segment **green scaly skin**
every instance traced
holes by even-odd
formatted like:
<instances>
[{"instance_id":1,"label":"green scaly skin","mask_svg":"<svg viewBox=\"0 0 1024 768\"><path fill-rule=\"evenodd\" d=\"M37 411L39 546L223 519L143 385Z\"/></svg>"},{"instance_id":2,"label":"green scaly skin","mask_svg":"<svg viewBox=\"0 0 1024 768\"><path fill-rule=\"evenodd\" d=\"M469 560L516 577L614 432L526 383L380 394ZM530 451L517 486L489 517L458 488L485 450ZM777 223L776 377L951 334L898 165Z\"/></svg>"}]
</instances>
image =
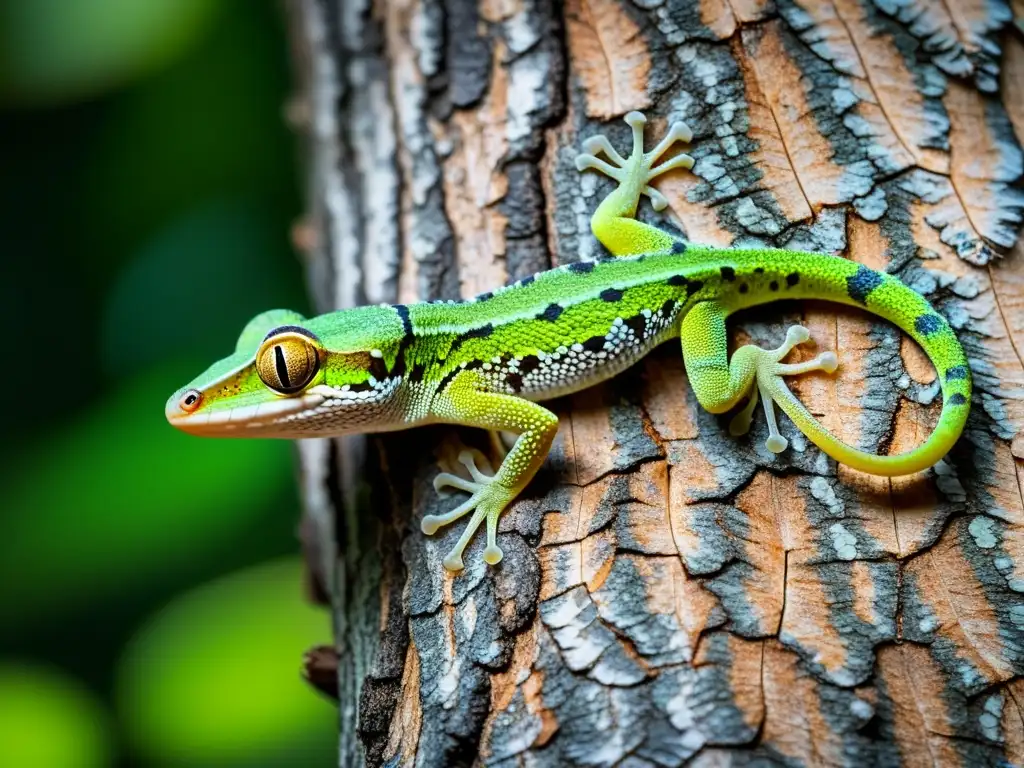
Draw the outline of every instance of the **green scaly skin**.
<instances>
[{"instance_id":1,"label":"green scaly skin","mask_svg":"<svg viewBox=\"0 0 1024 768\"><path fill-rule=\"evenodd\" d=\"M643 152L644 117L635 111L626 117L634 132L632 156L623 159L603 136L588 140L576 162L580 171L591 167L619 181L619 187L602 202L592 219L593 233L617 258L556 268L468 301L368 307L339 311L308 320L280 309L257 316L244 330L234 352L169 399L166 414L175 427L200 435L299 438L404 429L426 423L452 423L515 433L519 437L493 477L478 470L469 451L460 456L473 480L443 473L434 485L467 491L471 498L445 515L424 517L421 527L427 535L471 512L473 517L444 563L449 570L461 570L464 549L482 522L487 521L486 563L502 559L495 537L499 515L533 478L547 454L558 425L557 416L536 402L577 391L616 375L668 338L680 337L688 379L702 407L720 414L749 399L730 424L732 434L746 433L759 398L764 404L769 427L768 449L778 453L787 447L775 423L775 402L820 449L837 460L868 473L891 476L918 472L941 460L962 432L970 406L971 377L964 351L946 321L922 297L895 278L831 255L769 249L720 249L684 243L668 233L633 219L641 196L647 194L659 210L667 201L648 183L669 169L692 166L692 158L681 154L656 167L656 162L674 142L691 139L687 127L678 122L652 152ZM780 362L792 348L810 338L805 328L791 327L784 345L772 351L748 345L727 358L726 317L736 310L781 299L824 299L861 307L894 323L921 344L938 371L945 403L936 429L922 446L901 455L876 457L845 444L820 425L791 393L782 377L815 370L834 371L838 361L830 351L797 365ZM276 392L286 380L300 391Z\"/></svg>"}]
</instances>

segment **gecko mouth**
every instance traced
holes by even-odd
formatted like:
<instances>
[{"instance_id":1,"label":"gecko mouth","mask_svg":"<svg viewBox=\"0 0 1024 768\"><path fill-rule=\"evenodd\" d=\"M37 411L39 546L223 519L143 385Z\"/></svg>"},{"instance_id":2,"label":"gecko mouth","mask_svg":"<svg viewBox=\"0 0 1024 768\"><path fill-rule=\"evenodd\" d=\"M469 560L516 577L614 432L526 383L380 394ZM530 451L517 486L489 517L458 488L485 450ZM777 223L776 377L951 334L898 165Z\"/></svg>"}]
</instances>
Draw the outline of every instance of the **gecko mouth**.
<instances>
[{"instance_id":1,"label":"gecko mouth","mask_svg":"<svg viewBox=\"0 0 1024 768\"><path fill-rule=\"evenodd\" d=\"M253 405L246 405L218 410L187 413L181 410L173 399L168 403L165 413L171 425L189 434L204 436L253 436L253 432L260 432L269 427L279 426L286 417L316 408L322 404L325 398L317 394L306 394L301 396L280 399Z\"/></svg>"}]
</instances>

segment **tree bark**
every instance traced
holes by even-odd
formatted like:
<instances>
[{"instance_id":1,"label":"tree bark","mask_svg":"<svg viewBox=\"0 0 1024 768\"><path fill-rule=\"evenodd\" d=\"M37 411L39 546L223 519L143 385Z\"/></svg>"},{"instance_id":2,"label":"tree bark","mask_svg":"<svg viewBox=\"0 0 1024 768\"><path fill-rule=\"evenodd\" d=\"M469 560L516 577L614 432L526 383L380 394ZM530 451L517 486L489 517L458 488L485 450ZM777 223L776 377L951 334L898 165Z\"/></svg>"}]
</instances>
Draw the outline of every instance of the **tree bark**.
<instances>
[{"instance_id":1,"label":"tree bark","mask_svg":"<svg viewBox=\"0 0 1024 768\"><path fill-rule=\"evenodd\" d=\"M546 467L500 522L504 562L487 568L475 542L458 577L440 566L459 526L431 539L419 533L418 520L451 505L431 488L433 474L452 465L460 441L486 448L486 435L445 427L304 445L300 452L312 565L330 589L337 633L342 765L654 766L747 764L864 765L1024 765L1024 438L1024 247L1018 243L1024 126L1024 45L1002 0L563 0L291 0L289 8L308 143L309 217L296 231L308 251L310 286L318 311L367 303L464 298L552 266L601 255L587 220L612 183L572 166L582 140L601 131L628 147L624 113L643 109L657 127L682 118L694 129L695 168L658 181L671 206L661 215L642 204L641 218L679 229L695 241L725 246L755 244L834 252L897 275L931 299L961 335L975 374L976 396L967 433L935 470L891 480L858 474L826 458L787 423L791 449L777 458L765 451L763 422L746 438L729 437L726 419L702 412L687 385L678 348L670 344L611 383L553 403L562 425ZM840 352L841 372L791 380L799 396L828 427L851 443L876 452L904 451L924 440L941 407L935 372L915 344L884 322L852 309L810 302L769 305L732 323L734 341L776 346L795 321L809 327L820 347Z\"/></svg>"}]
</instances>

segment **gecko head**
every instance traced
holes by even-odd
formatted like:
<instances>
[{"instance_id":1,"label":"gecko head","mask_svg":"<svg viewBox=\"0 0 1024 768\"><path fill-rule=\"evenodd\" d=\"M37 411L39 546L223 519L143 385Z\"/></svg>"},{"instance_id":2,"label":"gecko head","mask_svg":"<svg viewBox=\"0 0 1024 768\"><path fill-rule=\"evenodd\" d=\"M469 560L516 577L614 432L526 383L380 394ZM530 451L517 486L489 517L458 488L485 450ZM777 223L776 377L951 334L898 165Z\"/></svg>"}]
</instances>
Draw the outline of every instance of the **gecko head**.
<instances>
[{"instance_id":1,"label":"gecko head","mask_svg":"<svg viewBox=\"0 0 1024 768\"><path fill-rule=\"evenodd\" d=\"M377 306L344 310L308 320L288 310L272 310L258 315L244 327L233 354L217 362L169 398L164 410L170 424L188 433L213 436L302 438L371 430L386 420L402 382L402 343L406 335L406 323L395 307Z\"/></svg>"}]
</instances>

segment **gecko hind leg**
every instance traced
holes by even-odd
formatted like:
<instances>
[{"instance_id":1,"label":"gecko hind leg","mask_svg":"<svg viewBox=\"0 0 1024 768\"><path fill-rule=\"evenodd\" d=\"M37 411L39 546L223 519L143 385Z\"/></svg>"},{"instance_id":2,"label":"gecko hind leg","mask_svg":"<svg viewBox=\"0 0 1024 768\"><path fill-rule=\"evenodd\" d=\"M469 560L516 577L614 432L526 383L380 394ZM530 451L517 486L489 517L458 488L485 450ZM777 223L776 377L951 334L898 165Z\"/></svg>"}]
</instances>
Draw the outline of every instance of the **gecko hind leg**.
<instances>
[{"instance_id":1,"label":"gecko hind leg","mask_svg":"<svg viewBox=\"0 0 1024 768\"><path fill-rule=\"evenodd\" d=\"M673 168L692 168L695 159L686 154L677 155L659 166L654 165L667 150L677 142L688 143L692 138L692 131L682 121L673 123L664 137L650 152L644 153L644 127L647 119L641 112L633 111L625 115L625 120L632 130L633 146L629 159L623 158L604 135L593 136L583 142L584 152L576 156L575 164L578 170L594 169L618 181L620 185L635 189L638 194L646 194L650 199L655 210L662 210L668 205L668 200L648 183ZM609 162L598 157L602 153L608 158Z\"/></svg>"},{"instance_id":2,"label":"gecko hind leg","mask_svg":"<svg viewBox=\"0 0 1024 768\"><path fill-rule=\"evenodd\" d=\"M746 426L748 430L751 417L759 395L764 407L769 434L764 445L772 453L782 453L788 446L788 440L779 433L775 411L775 401L782 394L790 394L782 376L796 375L820 370L832 374L838 368L838 359L834 352L824 352L809 360L799 363L786 364L779 362L795 347L810 340L810 332L803 326L793 326L788 329L785 342L775 350L765 350L755 347L763 359L758 365L754 384L751 388L750 402L734 419L730 427L731 434L742 434L733 431L734 425L738 428L743 426L743 418L746 413Z\"/></svg>"}]
</instances>

